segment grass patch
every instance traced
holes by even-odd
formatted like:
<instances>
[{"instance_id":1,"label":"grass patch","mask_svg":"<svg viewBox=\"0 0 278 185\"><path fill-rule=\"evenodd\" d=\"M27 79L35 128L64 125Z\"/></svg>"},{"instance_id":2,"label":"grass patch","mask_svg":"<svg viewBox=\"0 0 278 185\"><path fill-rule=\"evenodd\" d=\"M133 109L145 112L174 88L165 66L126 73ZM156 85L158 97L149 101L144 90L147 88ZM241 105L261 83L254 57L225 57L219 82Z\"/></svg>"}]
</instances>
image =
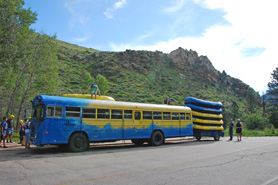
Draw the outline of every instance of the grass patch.
<instances>
[{"instance_id":1,"label":"grass patch","mask_svg":"<svg viewBox=\"0 0 278 185\"><path fill-rule=\"evenodd\" d=\"M267 129L261 130L251 130L243 129L242 134L243 132L243 136L252 137L269 136L278 136L278 129L270 128L272 129L265 128ZM229 136L229 129L225 129L224 132L225 136ZM234 136L236 136L237 135L235 129L234 130Z\"/></svg>"}]
</instances>

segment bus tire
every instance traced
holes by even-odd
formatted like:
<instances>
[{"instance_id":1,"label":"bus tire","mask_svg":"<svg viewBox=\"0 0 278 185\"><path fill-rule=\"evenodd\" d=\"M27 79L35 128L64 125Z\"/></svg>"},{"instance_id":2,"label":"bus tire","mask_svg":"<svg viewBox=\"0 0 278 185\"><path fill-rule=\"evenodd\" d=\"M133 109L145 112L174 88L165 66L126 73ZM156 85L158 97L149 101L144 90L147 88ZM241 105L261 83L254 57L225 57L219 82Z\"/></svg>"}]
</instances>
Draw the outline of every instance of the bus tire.
<instances>
[{"instance_id":1,"label":"bus tire","mask_svg":"<svg viewBox=\"0 0 278 185\"><path fill-rule=\"evenodd\" d=\"M198 136L195 138L199 141L202 139L200 138L202 137Z\"/></svg>"},{"instance_id":2,"label":"bus tire","mask_svg":"<svg viewBox=\"0 0 278 185\"><path fill-rule=\"evenodd\" d=\"M158 146L164 143L164 138L163 134L159 131L154 131L149 142L149 145L154 146Z\"/></svg>"},{"instance_id":3,"label":"bus tire","mask_svg":"<svg viewBox=\"0 0 278 185\"><path fill-rule=\"evenodd\" d=\"M84 133L81 138L81 133L76 133L72 135L69 142L68 147L69 147L69 151L74 152L82 152L86 150L88 148L89 144L87 136Z\"/></svg>"},{"instance_id":4,"label":"bus tire","mask_svg":"<svg viewBox=\"0 0 278 185\"><path fill-rule=\"evenodd\" d=\"M135 139L131 140L134 145L138 146L142 146L144 144L145 140L141 139Z\"/></svg>"},{"instance_id":5,"label":"bus tire","mask_svg":"<svg viewBox=\"0 0 278 185\"><path fill-rule=\"evenodd\" d=\"M219 132L216 132L214 138L215 141L219 141L220 137L220 136Z\"/></svg>"}]
</instances>

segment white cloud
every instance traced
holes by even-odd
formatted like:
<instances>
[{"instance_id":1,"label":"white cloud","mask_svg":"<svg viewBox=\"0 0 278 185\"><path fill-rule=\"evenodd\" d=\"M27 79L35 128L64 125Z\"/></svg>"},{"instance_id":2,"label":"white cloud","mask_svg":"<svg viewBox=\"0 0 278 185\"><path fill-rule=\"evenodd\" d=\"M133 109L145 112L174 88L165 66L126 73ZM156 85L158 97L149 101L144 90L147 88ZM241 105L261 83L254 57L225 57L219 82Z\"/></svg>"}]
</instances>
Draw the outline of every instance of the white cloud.
<instances>
[{"instance_id":1,"label":"white cloud","mask_svg":"<svg viewBox=\"0 0 278 185\"><path fill-rule=\"evenodd\" d=\"M187 0L180 0L176 1L176 0L174 1L174 5L169 7L164 8L163 11L163 12L170 13L176 12L180 10L183 6L184 4Z\"/></svg>"},{"instance_id":2,"label":"white cloud","mask_svg":"<svg viewBox=\"0 0 278 185\"><path fill-rule=\"evenodd\" d=\"M126 3L126 0L121 0L117 2L113 5L114 9L122 8Z\"/></svg>"},{"instance_id":3,"label":"white cloud","mask_svg":"<svg viewBox=\"0 0 278 185\"><path fill-rule=\"evenodd\" d=\"M74 38L72 39L73 41L78 43L87 41L88 39L88 37L82 37L78 38Z\"/></svg>"},{"instance_id":4,"label":"white cloud","mask_svg":"<svg viewBox=\"0 0 278 185\"><path fill-rule=\"evenodd\" d=\"M206 29L202 36L198 37L191 37L189 36L177 38L170 40L156 43L152 45L144 45L122 44L117 45L113 43L110 45L112 49L117 50L133 49L138 50L149 50L153 51L158 50L168 53L180 47L197 51L199 55L207 55L217 70L221 71L224 70L230 75L243 81L248 84L257 91L261 91L266 89L267 84L270 80L270 74L277 66L276 56L277 50L276 43L278 43L278 28L275 23L278 16L278 11L276 11L277 4L278 4L276 0L224 0L205 0L207 1L193 0L203 7L211 9L222 9L226 12L225 19L231 24L227 25L216 25ZM247 48L264 48L263 52L257 55L246 57L243 53ZM173 11L179 8L173 8L172 9L168 9ZM180 7L178 2L176 7Z\"/></svg>"},{"instance_id":5,"label":"white cloud","mask_svg":"<svg viewBox=\"0 0 278 185\"><path fill-rule=\"evenodd\" d=\"M119 0L121 1L116 1L118 2L114 3L112 8L107 8L105 12L102 13L109 19L113 19L114 18L113 15L114 11L120 8L124 8L122 7L127 3L126 0Z\"/></svg>"}]
</instances>

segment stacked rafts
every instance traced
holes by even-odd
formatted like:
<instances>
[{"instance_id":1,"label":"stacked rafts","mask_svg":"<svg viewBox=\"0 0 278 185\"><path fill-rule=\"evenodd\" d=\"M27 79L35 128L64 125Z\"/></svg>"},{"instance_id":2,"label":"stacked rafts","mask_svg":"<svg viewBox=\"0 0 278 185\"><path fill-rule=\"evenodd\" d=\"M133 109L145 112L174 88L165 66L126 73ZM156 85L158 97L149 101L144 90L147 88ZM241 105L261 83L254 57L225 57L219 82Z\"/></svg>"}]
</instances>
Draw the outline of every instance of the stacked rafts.
<instances>
[{"instance_id":1,"label":"stacked rafts","mask_svg":"<svg viewBox=\"0 0 278 185\"><path fill-rule=\"evenodd\" d=\"M215 140L219 140L220 136L224 136L223 130L224 130L223 126L223 122L222 117L223 119L222 110L222 106L223 106L221 102L216 102L206 101L191 97L187 97L189 98L185 98L185 106L187 106L191 108L192 109L193 129L194 136L199 140L204 136L210 137L214 137Z\"/></svg>"}]
</instances>

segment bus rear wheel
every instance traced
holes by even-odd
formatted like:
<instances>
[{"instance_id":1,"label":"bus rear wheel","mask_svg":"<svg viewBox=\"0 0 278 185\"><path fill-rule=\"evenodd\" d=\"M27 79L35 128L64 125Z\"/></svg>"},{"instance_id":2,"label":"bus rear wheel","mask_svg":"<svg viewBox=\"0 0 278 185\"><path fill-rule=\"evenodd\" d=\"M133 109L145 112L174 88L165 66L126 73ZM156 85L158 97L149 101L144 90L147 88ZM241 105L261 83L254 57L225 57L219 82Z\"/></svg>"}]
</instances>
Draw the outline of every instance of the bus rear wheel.
<instances>
[{"instance_id":1,"label":"bus rear wheel","mask_svg":"<svg viewBox=\"0 0 278 185\"><path fill-rule=\"evenodd\" d=\"M74 133L70 139L68 147L69 147L69 151L74 152L82 152L84 151L88 148L89 144L88 139L85 134L81 135L81 133L75 133L75 135Z\"/></svg>"},{"instance_id":2,"label":"bus rear wheel","mask_svg":"<svg viewBox=\"0 0 278 185\"><path fill-rule=\"evenodd\" d=\"M149 142L149 145L154 146L158 146L164 143L164 138L163 134L159 131L154 131L156 132L153 132L152 136Z\"/></svg>"}]
</instances>

